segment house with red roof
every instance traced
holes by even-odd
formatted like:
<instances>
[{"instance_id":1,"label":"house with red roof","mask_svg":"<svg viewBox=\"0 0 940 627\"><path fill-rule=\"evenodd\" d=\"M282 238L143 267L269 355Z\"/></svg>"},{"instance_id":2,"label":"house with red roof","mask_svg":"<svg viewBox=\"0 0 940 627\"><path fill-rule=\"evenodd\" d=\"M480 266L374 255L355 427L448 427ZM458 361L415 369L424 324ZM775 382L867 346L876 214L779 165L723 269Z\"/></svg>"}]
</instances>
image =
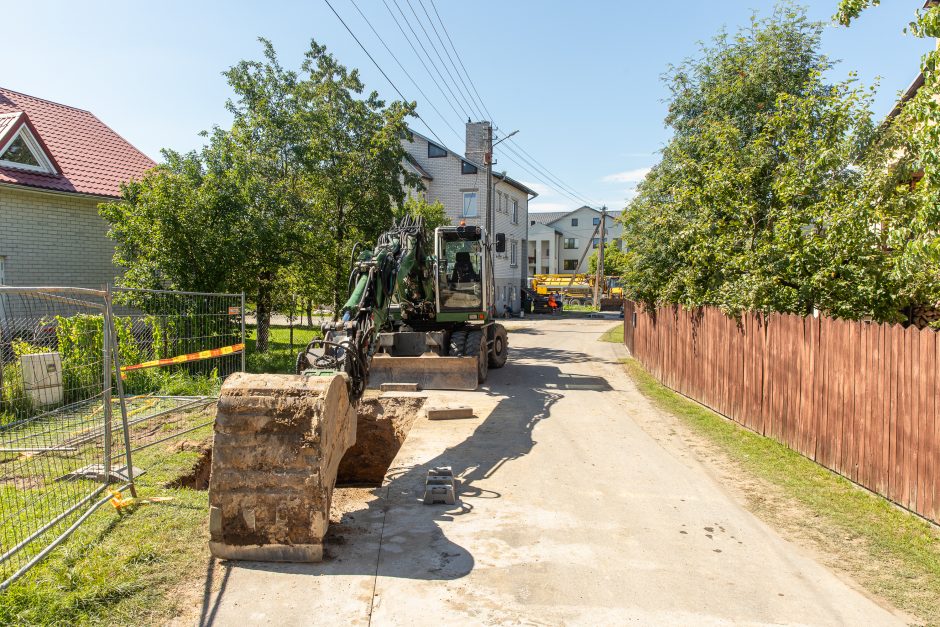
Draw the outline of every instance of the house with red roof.
<instances>
[{"instance_id":1,"label":"house with red roof","mask_svg":"<svg viewBox=\"0 0 940 627\"><path fill-rule=\"evenodd\" d=\"M112 263L114 244L107 236L108 225L98 214L97 205L120 197L120 183L142 177L155 163L88 111L0 88L0 284L19 286L67 286L101 288L114 281L119 271Z\"/></svg>"}]
</instances>

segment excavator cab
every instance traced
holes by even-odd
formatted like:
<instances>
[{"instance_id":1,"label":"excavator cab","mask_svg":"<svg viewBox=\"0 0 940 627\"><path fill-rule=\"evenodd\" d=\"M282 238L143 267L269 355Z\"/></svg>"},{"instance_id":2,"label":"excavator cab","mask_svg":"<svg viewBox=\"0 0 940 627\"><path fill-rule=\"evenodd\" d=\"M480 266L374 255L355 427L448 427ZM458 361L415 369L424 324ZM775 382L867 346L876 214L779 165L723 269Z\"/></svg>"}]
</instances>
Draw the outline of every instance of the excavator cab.
<instances>
[{"instance_id":1,"label":"excavator cab","mask_svg":"<svg viewBox=\"0 0 940 627\"><path fill-rule=\"evenodd\" d=\"M464 225L456 227L441 227L436 230L437 285L438 313L483 313L487 310L488 302L486 286L484 280L489 270L483 233L479 226L469 227Z\"/></svg>"}]
</instances>

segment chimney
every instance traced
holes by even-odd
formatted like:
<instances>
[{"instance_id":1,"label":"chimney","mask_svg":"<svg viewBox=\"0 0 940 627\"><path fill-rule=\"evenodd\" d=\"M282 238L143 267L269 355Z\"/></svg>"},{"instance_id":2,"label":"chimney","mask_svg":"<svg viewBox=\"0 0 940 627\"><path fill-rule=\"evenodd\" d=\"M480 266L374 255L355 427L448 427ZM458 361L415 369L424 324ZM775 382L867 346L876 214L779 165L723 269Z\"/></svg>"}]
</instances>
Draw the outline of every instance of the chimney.
<instances>
[{"instance_id":1,"label":"chimney","mask_svg":"<svg viewBox=\"0 0 940 627\"><path fill-rule=\"evenodd\" d=\"M472 122L468 121L466 125L466 142L465 157L475 162L485 165L487 156L490 150L489 143L492 139L492 131L490 121Z\"/></svg>"}]
</instances>

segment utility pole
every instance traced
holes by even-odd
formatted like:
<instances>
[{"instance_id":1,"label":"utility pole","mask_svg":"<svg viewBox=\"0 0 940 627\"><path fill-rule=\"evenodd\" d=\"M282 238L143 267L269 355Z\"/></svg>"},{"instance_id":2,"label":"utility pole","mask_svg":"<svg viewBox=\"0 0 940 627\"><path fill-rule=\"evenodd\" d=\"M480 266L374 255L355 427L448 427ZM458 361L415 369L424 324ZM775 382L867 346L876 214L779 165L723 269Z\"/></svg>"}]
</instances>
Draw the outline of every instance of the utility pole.
<instances>
[{"instance_id":1,"label":"utility pole","mask_svg":"<svg viewBox=\"0 0 940 627\"><path fill-rule=\"evenodd\" d=\"M488 237L493 238L492 227L493 227L492 204L492 175L493 153L493 141L492 122L486 125L486 151L484 155L484 164L486 167L486 202L485 229Z\"/></svg>"},{"instance_id":2,"label":"utility pole","mask_svg":"<svg viewBox=\"0 0 940 627\"><path fill-rule=\"evenodd\" d=\"M594 291L594 302L595 306L600 307L600 298L603 293L600 286L605 279L604 255L606 226L606 218L607 208L603 205L599 227L600 231L598 257L596 267L596 271Z\"/></svg>"}]
</instances>

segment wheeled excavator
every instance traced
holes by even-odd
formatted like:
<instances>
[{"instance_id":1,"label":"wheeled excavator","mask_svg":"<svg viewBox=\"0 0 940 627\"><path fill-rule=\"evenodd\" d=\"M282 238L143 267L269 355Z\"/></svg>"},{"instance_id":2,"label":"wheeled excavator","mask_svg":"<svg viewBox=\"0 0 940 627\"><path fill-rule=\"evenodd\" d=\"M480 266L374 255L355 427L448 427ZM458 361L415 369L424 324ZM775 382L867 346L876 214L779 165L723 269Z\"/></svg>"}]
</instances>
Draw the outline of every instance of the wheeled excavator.
<instances>
[{"instance_id":1,"label":"wheeled excavator","mask_svg":"<svg viewBox=\"0 0 940 627\"><path fill-rule=\"evenodd\" d=\"M323 326L323 334L297 355L295 375L266 375L235 373L223 385L217 410L210 482L210 551L218 558L272 561L319 561L322 557L322 541L328 527L331 496L340 459L356 441L356 405L368 387L379 387L383 383L413 383L424 389L473 390L486 379L489 369L505 366L508 353L507 329L495 322L493 253L506 249L502 233L492 243L482 227L464 224L427 229L420 217L407 216L380 236L372 249L353 249L348 287L349 296L332 321Z\"/></svg>"}]
</instances>

